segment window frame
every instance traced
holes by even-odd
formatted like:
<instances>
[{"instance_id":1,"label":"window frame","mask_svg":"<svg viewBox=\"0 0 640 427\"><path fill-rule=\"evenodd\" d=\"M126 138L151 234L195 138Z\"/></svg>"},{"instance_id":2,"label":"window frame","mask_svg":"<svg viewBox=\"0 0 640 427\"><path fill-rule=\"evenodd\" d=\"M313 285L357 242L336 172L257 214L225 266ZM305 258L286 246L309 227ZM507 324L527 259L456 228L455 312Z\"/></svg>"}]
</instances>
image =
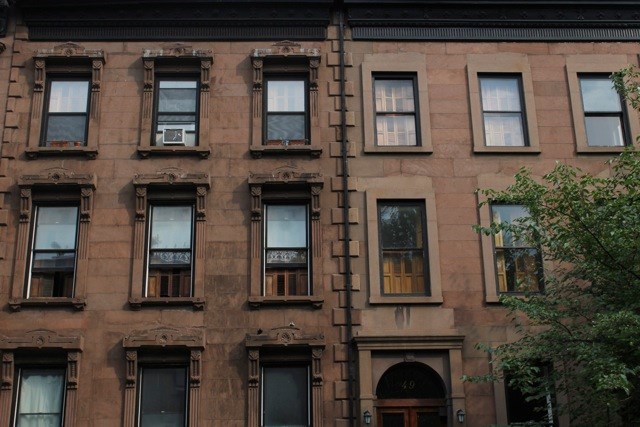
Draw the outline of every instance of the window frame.
<instances>
[{"instance_id":1,"label":"window frame","mask_svg":"<svg viewBox=\"0 0 640 427\"><path fill-rule=\"evenodd\" d=\"M88 234L93 208L93 196L97 185L96 176L92 174L76 174L68 169L54 168L43 174L25 175L19 177L18 182L20 201L20 220L18 226L16 253L9 305L14 312L24 307L68 306L82 311L86 304L86 286L88 278ZM61 206L78 205L75 270L74 275L74 289L72 297L30 297L28 287L31 274L31 263L36 215L36 206Z\"/></svg>"},{"instance_id":2,"label":"window frame","mask_svg":"<svg viewBox=\"0 0 640 427\"><path fill-rule=\"evenodd\" d=\"M41 156L84 156L90 159L96 158L98 151L103 74L103 70L106 60L106 56L103 50L95 49L87 49L80 45L70 42L54 46L50 49L41 49L36 51L34 58L34 83L28 141L25 153L28 159L35 159ZM84 76L89 82L87 97L85 140L84 146L44 146L49 115L48 111L51 88L51 81L73 80Z\"/></svg>"},{"instance_id":3,"label":"window frame","mask_svg":"<svg viewBox=\"0 0 640 427\"><path fill-rule=\"evenodd\" d=\"M436 204L435 195L431 179L427 177L393 177L385 179L383 185L376 186L365 189L367 213L367 239L369 266L369 304L439 304L443 302L441 282L439 243ZM425 224L425 250L428 255L424 262L428 265L428 281L425 277L425 294L386 294L382 293L383 281L381 258L380 231L378 215L378 202L388 202L397 203L401 202L422 204L424 208Z\"/></svg>"},{"instance_id":4,"label":"window frame","mask_svg":"<svg viewBox=\"0 0 640 427\"><path fill-rule=\"evenodd\" d=\"M45 97L43 108L43 132L41 132L41 136L40 147L45 147L50 148L53 146L47 144L46 138L48 133L49 117L63 116L78 116L82 115L85 119L85 123L83 135L83 145L79 146L86 146L88 141L89 116L91 101L91 81L90 76L84 76L80 74L75 77L53 74L48 77L46 82ZM87 82L87 102L84 113L73 112L65 112L61 113L48 111L50 110L51 91L52 84L56 82ZM72 145L67 145L65 146L69 147ZM70 143L74 141L67 141ZM52 143L55 141L49 141ZM73 146L76 147L75 143Z\"/></svg>"},{"instance_id":5,"label":"window frame","mask_svg":"<svg viewBox=\"0 0 640 427\"><path fill-rule=\"evenodd\" d=\"M537 119L537 111L535 106L532 76L527 54L515 53L503 53L499 54L467 54L467 77L469 90L473 146L474 153L494 153L539 154L540 150ZM481 75L504 76L520 76L521 104L523 123L523 134L528 144L523 146L486 146L484 114L482 104L482 95L480 87L480 79Z\"/></svg>"},{"instance_id":6,"label":"window frame","mask_svg":"<svg viewBox=\"0 0 640 427\"><path fill-rule=\"evenodd\" d=\"M625 141L624 146L590 146L587 140L585 116L582 100L582 94L580 82L580 75L599 75L610 74L625 67L631 62L626 55L601 55L588 54L584 55L571 55L566 57L566 71L568 83L574 134L577 154L598 153L620 153L628 146L639 146L634 136L640 134L640 124L637 113L628 102L621 102L621 109L626 122L622 122Z\"/></svg>"},{"instance_id":7,"label":"window frame","mask_svg":"<svg viewBox=\"0 0 640 427\"><path fill-rule=\"evenodd\" d=\"M156 145L155 142L158 132L158 116L164 114L188 115L186 113L176 112L164 113L159 111L161 84L163 82L195 82L196 84L195 90L196 94L194 115L196 119L195 124L194 146L186 145L182 145L185 147L198 147L200 142L198 138L199 134L200 120L199 121L200 113L200 85L199 76L194 75L190 79L187 74L167 74L157 73L154 82L155 86L154 91L155 94L154 99L153 127L152 128L150 145L153 147L168 147L165 145Z\"/></svg>"},{"instance_id":8,"label":"window frame","mask_svg":"<svg viewBox=\"0 0 640 427\"><path fill-rule=\"evenodd\" d=\"M263 145L268 146L277 146L310 145L309 94L309 84L308 77L303 74L292 73L288 74L280 73L264 73L264 101L263 109L265 117L263 121ZM274 81L289 82L303 82L304 100L304 108L303 112L271 112L268 107L269 95L269 83ZM304 115L304 137L302 140L298 139L292 139L272 140L268 139L269 127L269 117L276 115Z\"/></svg>"},{"instance_id":9,"label":"window frame","mask_svg":"<svg viewBox=\"0 0 640 427\"><path fill-rule=\"evenodd\" d=\"M366 54L361 67L363 114L364 153L403 153L430 154L433 150L431 134L431 122L429 106L428 84L426 58L411 54ZM377 127L375 104L375 76L396 76L402 78L414 78L414 100L415 110L414 114L416 127L416 145L408 146L386 146L377 144Z\"/></svg>"},{"instance_id":10,"label":"window frame","mask_svg":"<svg viewBox=\"0 0 640 427\"><path fill-rule=\"evenodd\" d=\"M181 43L175 43L160 49L144 48L142 58L144 79L140 133L140 140L137 150L139 157L146 158L152 156L196 156L202 159L209 157L211 150L209 143L210 130L209 119L210 87L210 79L213 55L211 50L195 49L191 46ZM161 146L155 145L157 122L159 86L158 82L167 79L178 81L183 79L188 80L196 79L197 83L196 118L196 134L194 146L181 145Z\"/></svg>"},{"instance_id":11,"label":"window frame","mask_svg":"<svg viewBox=\"0 0 640 427\"><path fill-rule=\"evenodd\" d=\"M316 308L320 308L324 302L322 279L322 245L320 219L320 195L323 184L322 174L316 173L302 173L286 168L280 168L272 173L260 174L251 174L249 178L249 187L251 195L251 221L250 284L249 306L253 309L257 309L264 305L301 304L309 304ZM308 295L265 295L264 288L264 256L266 220L264 206L269 204L304 204L308 206L307 228L308 232L307 242L308 246L307 262L308 266Z\"/></svg>"},{"instance_id":12,"label":"window frame","mask_svg":"<svg viewBox=\"0 0 640 427\"><path fill-rule=\"evenodd\" d=\"M136 174L133 180L135 192L134 249L129 306L136 311L144 306L190 305L196 310L203 310L205 305L204 290L204 276L206 229L206 196L211 186L209 174L200 172L191 173L175 168L161 169L154 174ZM191 296L169 297L147 296L149 233L151 225L150 205L171 206L193 206L192 229L192 245Z\"/></svg>"},{"instance_id":13,"label":"window frame","mask_svg":"<svg viewBox=\"0 0 640 427\"><path fill-rule=\"evenodd\" d=\"M377 72L372 73L372 79L374 99L374 123L376 127L375 138L376 138L375 145L378 147L417 147L421 146L420 133L420 122L418 119L420 116L420 109L418 92L417 88L418 84L416 75L411 73L393 73L387 72L383 73ZM411 113L394 111L389 111L379 112L376 107L375 97L376 89L376 82L387 80L411 81L412 87L414 105L414 109ZM414 145L385 145L379 144L378 140L377 131L378 117L393 116L411 116L414 120L416 144Z\"/></svg>"},{"instance_id":14,"label":"window frame","mask_svg":"<svg viewBox=\"0 0 640 427\"><path fill-rule=\"evenodd\" d=\"M319 158L322 152L319 117L318 86L318 71L321 58L319 48L303 48L301 44L289 41L274 43L270 48L258 48L253 50L250 58L253 71L252 112L252 120L250 152L253 158L260 158L264 155L295 155L306 154L313 158ZM298 80L304 78L305 84L305 120L306 144L287 144L267 145L267 119L268 113L267 104L268 100L267 87L267 82L273 78L285 80Z\"/></svg>"}]
</instances>

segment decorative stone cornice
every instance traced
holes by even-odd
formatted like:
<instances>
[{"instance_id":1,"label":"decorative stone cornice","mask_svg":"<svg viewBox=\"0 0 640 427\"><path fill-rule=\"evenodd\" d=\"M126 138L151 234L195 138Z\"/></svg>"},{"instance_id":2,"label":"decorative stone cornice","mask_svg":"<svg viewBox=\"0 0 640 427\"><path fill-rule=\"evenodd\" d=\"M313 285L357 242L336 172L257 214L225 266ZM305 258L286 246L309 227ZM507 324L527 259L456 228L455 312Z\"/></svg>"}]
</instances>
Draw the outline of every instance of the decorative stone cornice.
<instances>
[{"instance_id":1,"label":"decorative stone cornice","mask_svg":"<svg viewBox=\"0 0 640 427\"><path fill-rule=\"evenodd\" d=\"M49 49L40 49L35 52L34 57L47 59L56 58L85 58L93 60L105 61L105 54L103 50L97 49L88 49L81 45L71 42L67 42L53 47Z\"/></svg>"},{"instance_id":2,"label":"decorative stone cornice","mask_svg":"<svg viewBox=\"0 0 640 427\"><path fill-rule=\"evenodd\" d=\"M314 334L305 333L295 326L285 326L273 328L267 331L260 331L256 334L246 334L245 344L248 349L270 346L304 346L318 348L324 348L325 344L324 338L324 334L320 333Z\"/></svg>"},{"instance_id":3,"label":"decorative stone cornice","mask_svg":"<svg viewBox=\"0 0 640 427\"><path fill-rule=\"evenodd\" d=\"M251 187L272 184L307 184L322 187L324 180L321 173L307 172L302 172L289 167L283 166L270 173L251 173L249 179L249 184Z\"/></svg>"},{"instance_id":4,"label":"decorative stone cornice","mask_svg":"<svg viewBox=\"0 0 640 427\"><path fill-rule=\"evenodd\" d=\"M175 167L170 167L158 171L152 174L135 174L133 182L134 186L138 187L143 186L186 186L205 187L209 189L211 185L210 180L210 176L205 172L190 173Z\"/></svg>"},{"instance_id":5,"label":"decorative stone cornice","mask_svg":"<svg viewBox=\"0 0 640 427\"><path fill-rule=\"evenodd\" d=\"M143 49L143 59L152 59L175 58L185 59L192 58L200 60L207 60L212 61L213 57L212 50L196 49L189 45L182 43L172 43L164 46L158 49Z\"/></svg>"},{"instance_id":6,"label":"decorative stone cornice","mask_svg":"<svg viewBox=\"0 0 640 427\"><path fill-rule=\"evenodd\" d=\"M273 44L271 48L258 48L253 50L252 57L255 58L278 57L293 57L297 56L311 58L320 58L320 51L316 48L302 48L300 44L289 40L285 40Z\"/></svg>"},{"instance_id":7,"label":"decorative stone cornice","mask_svg":"<svg viewBox=\"0 0 640 427\"><path fill-rule=\"evenodd\" d=\"M61 349L71 351L82 351L83 345L83 337L80 335L74 335L66 336L54 331L42 329L26 331L23 335L8 337L0 337L0 350L35 349Z\"/></svg>"},{"instance_id":8,"label":"decorative stone cornice","mask_svg":"<svg viewBox=\"0 0 640 427\"><path fill-rule=\"evenodd\" d=\"M203 329L189 328L177 328L160 326L159 327L143 330L137 330L133 331L123 338L123 347L126 349L138 349L144 347L178 347L203 350L205 342L204 333Z\"/></svg>"},{"instance_id":9,"label":"decorative stone cornice","mask_svg":"<svg viewBox=\"0 0 640 427\"><path fill-rule=\"evenodd\" d=\"M61 187L67 186L74 187L85 187L95 190L97 183L97 177L93 174L77 174L71 170L64 168L57 167L48 169L39 174L19 176L18 183L19 188L46 187L52 186Z\"/></svg>"}]
</instances>

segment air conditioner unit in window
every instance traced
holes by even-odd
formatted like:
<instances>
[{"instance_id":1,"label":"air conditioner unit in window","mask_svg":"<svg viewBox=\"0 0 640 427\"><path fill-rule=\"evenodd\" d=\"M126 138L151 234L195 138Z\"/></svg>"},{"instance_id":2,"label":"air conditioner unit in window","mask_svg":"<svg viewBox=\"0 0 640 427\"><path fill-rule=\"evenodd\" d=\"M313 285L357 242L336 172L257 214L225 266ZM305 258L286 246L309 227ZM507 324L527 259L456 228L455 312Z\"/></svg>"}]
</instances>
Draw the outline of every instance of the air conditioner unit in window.
<instances>
[{"instance_id":1,"label":"air conditioner unit in window","mask_svg":"<svg viewBox=\"0 0 640 427\"><path fill-rule=\"evenodd\" d=\"M162 141L164 145L185 145L186 137L186 130L183 128L165 128L163 131L163 139Z\"/></svg>"}]
</instances>

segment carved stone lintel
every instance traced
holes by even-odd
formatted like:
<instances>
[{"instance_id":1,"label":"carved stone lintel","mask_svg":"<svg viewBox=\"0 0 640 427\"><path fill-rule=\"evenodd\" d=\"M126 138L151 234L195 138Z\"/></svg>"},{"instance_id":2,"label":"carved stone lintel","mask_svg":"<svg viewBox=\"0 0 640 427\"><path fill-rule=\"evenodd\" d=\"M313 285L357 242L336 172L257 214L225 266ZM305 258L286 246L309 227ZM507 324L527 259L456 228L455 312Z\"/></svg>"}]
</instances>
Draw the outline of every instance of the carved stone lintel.
<instances>
[{"instance_id":1,"label":"carved stone lintel","mask_svg":"<svg viewBox=\"0 0 640 427\"><path fill-rule=\"evenodd\" d=\"M195 49L190 45L182 43L172 43L166 45L159 49L143 49L143 58L147 59L168 58L197 58L203 61L213 61L213 55L211 50Z\"/></svg>"},{"instance_id":2,"label":"carved stone lintel","mask_svg":"<svg viewBox=\"0 0 640 427\"><path fill-rule=\"evenodd\" d=\"M133 182L136 187L145 186L190 186L210 188L210 176L206 173L202 172L194 173L189 173L177 168L168 168L157 171L155 174L135 174Z\"/></svg>"},{"instance_id":3,"label":"carved stone lintel","mask_svg":"<svg viewBox=\"0 0 640 427\"><path fill-rule=\"evenodd\" d=\"M320 349L320 355L323 354L321 350L325 347L324 334L320 333L316 334L307 334L303 332L298 328L291 326L285 326L271 329L265 333L251 334L246 334L245 344L248 349L253 349L265 346L304 346Z\"/></svg>"},{"instance_id":4,"label":"carved stone lintel","mask_svg":"<svg viewBox=\"0 0 640 427\"><path fill-rule=\"evenodd\" d=\"M35 58L89 58L98 60L104 63L105 61L105 54L103 50L97 49L88 49L81 45L69 42L58 45L50 49L40 49L35 52Z\"/></svg>"},{"instance_id":5,"label":"carved stone lintel","mask_svg":"<svg viewBox=\"0 0 640 427\"><path fill-rule=\"evenodd\" d=\"M204 350L204 332L202 329L190 328L181 328L159 327L152 329L133 331L123 338L123 347L127 349L136 349L146 347L178 347Z\"/></svg>"},{"instance_id":6,"label":"carved stone lintel","mask_svg":"<svg viewBox=\"0 0 640 427\"><path fill-rule=\"evenodd\" d=\"M50 330L40 329L26 332L22 335L13 337L7 337L0 341L0 350L31 349L40 349L44 348L51 349L61 349L71 351L82 351L83 343L83 337L80 335L66 336Z\"/></svg>"},{"instance_id":7,"label":"carved stone lintel","mask_svg":"<svg viewBox=\"0 0 640 427\"><path fill-rule=\"evenodd\" d=\"M276 169L273 172L264 174L250 173L249 181L249 185L287 184L305 184L322 187L324 182L322 174L320 173L301 172L293 168L284 166Z\"/></svg>"},{"instance_id":8,"label":"carved stone lintel","mask_svg":"<svg viewBox=\"0 0 640 427\"><path fill-rule=\"evenodd\" d=\"M302 48L300 44L292 41L285 40L274 44L269 48L254 49L252 55L253 58L263 58L273 56L291 57L292 56L302 56L310 58L320 58L320 51L316 48Z\"/></svg>"},{"instance_id":9,"label":"carved stone lintel","mask_svg":"<svg viewBox=\"0 0 640 427\"><path fill-rule=\"evenodd\" d=\"M57 167L45 170L42 174L30 175L23 175L18 178L18 186L22 188L30 188L35 186L42 187L52 186L61 187L67 186L72 187L85 187L95 190L96 186L96 176L93 174L78 174L68 169Z\"/></svg>"}]
</instances>

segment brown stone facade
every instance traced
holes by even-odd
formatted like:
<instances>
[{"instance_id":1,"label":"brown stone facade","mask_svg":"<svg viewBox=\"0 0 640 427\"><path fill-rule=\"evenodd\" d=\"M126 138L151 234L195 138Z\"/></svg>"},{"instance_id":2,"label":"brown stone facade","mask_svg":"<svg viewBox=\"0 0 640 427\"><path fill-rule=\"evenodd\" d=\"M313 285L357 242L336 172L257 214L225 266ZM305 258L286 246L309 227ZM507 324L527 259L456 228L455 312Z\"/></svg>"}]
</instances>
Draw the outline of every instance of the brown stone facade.
<instances>
[{"instance_id":1,"label":"brown stone facade","mask_svg":"<svg viewBox=\"0 0 640 427\"><path fill-rule=\"evenodd\" d=\"M139 426L142 368L180 365L186 373L184 426L263 426L264 371L268 367L301 366L307 368L307 423L312 427L362 425L365 411L373 415L371 425L380 425L385 409L410 412L422 404L442 426L482 426L507 423L504 385L463 383L460 376L487 373L489 356L473 347L478 342L496 344L516 338L498 301L493 242L474 233L471 225L490 220L490 212L477 209L479 187L503 187L523 165L541 176L560 160L596 174L606 170L605 161L620 149L593 148L587 145L578 76L588 73L607 74L628 63L637 65L640 47L631 40L464 40L390 34L386 39L362 35L358 13L341 17L339 4L324 20L312 20L329 2L318 1L300 20L314 30L306 38L303 26L284 20L265 26L270 31L280 25L292 33L267 39L228 21L228 33L157 38L125 27L120 35L98 37L80 25L83 36L70 42L49 34L34 5L11 6L4 52L0 53L0 124L3 128L0 157L0 352L2 356L0 427L13 426L21 369L53 365L65 371L64 426ZM390 294L386 290L379 208L385 202L421 209L425 260L422 291ZM53 206L78 206L71 295L35 295L30 287L35 264L37 210ZM266 293L268 206L305 206L307 231L303 272L305 286L290 294ZM478 75L519 75L528 144L523 147L485 146ZM388 147L377 143L375 81L413 78L419 144ZM50 106L50 81L87 81L86 139L82 145L43 146ZM173 291L149 290L154 241L151 230L156 207L188 208L191 238L165 279ZM185 75L194 86L194 145L156 145L161 79L180 81ZM304 82L304 138L266 139L271 107L266 100L268 78ZM377 396L381 380L401 366L415 367L439 389L417 403ZM629 134L640 129L637 113L622 105ZM456 420L460 409L467 414L463 425ZM347 24L341 41L341 18ZM263 14L292 13L276 9Z\"/></svg>"}]
</instances>

